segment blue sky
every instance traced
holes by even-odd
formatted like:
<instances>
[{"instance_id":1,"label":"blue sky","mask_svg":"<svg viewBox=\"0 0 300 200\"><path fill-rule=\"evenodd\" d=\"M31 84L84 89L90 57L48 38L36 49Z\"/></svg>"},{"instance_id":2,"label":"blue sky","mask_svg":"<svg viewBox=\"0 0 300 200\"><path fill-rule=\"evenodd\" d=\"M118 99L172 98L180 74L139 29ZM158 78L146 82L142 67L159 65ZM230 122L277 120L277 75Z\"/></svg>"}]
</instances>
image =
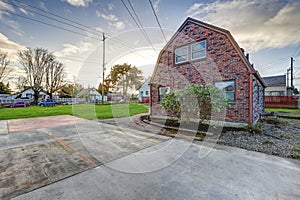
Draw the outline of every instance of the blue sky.
<instances>
[{"instance_id":1,"label":"blue sky","mask_svg":"<svg viewBox=\"0 0 300 200\"><path fill-rule=\"evenodd\" d=\"M152 72L159 52L166 43L155 19L149 0L100 0L40 0L35 1L29 0L0 0L0 50L8 52L13 65L14 71L11 75L12 80L23 73L17 61L17 51L28 47L34 48L39 47L45 48L56 55L58 60L64 63L69 80L74 78L86 86L96 86L101 79L102 69L102 51L101 32L105 32L107 37L106 42L106 75L109 71L109 68L115 64L127 62L134 65L143 70L145 77L150 76ZM151 0L166 38L169 39L188 16L229 30L240 46L250 53L250 60L262 76L280 75L285 74L290 65L290 56L295 58L295 86L300 87L300 26L300 1L259 0L207 1L185 0ZM144 29L150 41L146 39L124 6L123 1L129 10L133 7ZM51 13L76 22L76 24L50 14ZM74 25L69 26L57 20ZM135 18L135 14L131 9L131 13ZM88 29L79 24L92 28ZM52 20L48 17L57 19ZM82 29L73 27L78 26Z\"/></svg>"}]
</instances>

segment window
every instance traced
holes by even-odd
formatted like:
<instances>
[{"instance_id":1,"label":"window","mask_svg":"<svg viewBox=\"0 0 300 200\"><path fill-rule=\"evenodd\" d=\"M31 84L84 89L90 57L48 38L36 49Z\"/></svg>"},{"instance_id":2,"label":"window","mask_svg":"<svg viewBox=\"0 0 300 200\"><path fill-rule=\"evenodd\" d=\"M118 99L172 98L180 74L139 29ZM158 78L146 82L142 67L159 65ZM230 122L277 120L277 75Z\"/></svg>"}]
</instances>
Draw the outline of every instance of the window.
<instances>
[{"instance_id":1,"label":"window","mask_svg":"<svg viewBox=\"0 0 300 200\"><path fill-rule=\"evenodd\" d=\"M206 55L206 41L204 40L205 41L198 42L191 45L191 60L195 59L204 58Z\"/></svg>"},{"instance_id":2,"label":"window","mask_svg":"<svg viewBox=\"0 0 300 200\"><path fill-rule=\"evenodd\" d=\"M235 82L233 81L224 81L220 82L217 82L216 81L215 86L220 89L224 92L226 96L229 101L234 101L235 99Z\"/></svg>"},{"instance_id":3,"label":"window","mask_svg":"<svg viewBox=\"0 0 300 200\"><path fill-rule=\"evenodd\" d=\"M148 96L149 95L149 91L145 91L145 95Z\"/></svg>"},{"instance_id":4,"label":"window","mask_svg":"<svg viewBox=\"0 0 300 200\"><path fill-rule=\"evenodd\" d=\"M167 94L170 92L170 87L168 86L164 87L159 87L159 100L161 103L162 98Z\"/></svg>"},{"instance_id":5,"label":"window","mask_svg":"<svg viewBox=\"0 0 300 200\"><path fill-rule=\"evenodd\" d=\"M182 47L175 49L175 63L177 63L184 62L188 60L188 46L183 46L185 47Z\"/></svg>"},{"instance_id":6,"label":"window","mask_svg":"<svg viewBox=\"0 0 300 200\"><path fill-rule=\"evenodd\" d=\"M185 46L181 47L175 49L175 64L191 60L193 60L206 57L206 42L205 40L201 40L203 41L193 43Z\"/></svg>"}]
</instances>

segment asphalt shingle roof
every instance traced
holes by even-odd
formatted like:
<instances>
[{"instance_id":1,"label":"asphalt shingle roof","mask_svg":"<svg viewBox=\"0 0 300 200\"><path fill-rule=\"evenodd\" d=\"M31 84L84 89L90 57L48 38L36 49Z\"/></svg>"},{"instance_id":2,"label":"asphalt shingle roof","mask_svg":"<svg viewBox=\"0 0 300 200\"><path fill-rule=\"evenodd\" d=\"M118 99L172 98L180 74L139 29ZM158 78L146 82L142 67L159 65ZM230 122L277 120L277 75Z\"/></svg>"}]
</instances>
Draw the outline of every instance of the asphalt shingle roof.
<instances>
[{"instance_id":1,"label":"asphalt shingle roof","mask_svg":"<svg viewBox=\"0 0 300 200\"><path fill-rule=\"evenodd\" d=\"M267 87L274 86L286 86L286 75L281 75L279 76L273 76L267 77L263 77L263 79Z\"/></svg>"}]
</instances>

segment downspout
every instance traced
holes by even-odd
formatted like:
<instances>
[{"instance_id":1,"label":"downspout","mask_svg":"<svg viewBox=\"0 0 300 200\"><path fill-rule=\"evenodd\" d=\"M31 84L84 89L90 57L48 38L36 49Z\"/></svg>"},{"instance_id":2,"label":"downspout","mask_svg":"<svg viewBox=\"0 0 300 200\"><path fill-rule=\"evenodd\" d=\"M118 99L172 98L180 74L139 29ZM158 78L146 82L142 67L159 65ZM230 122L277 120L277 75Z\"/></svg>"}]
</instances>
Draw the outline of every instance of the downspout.
<instances>
[{"instance_id":1,"label":"downspout","mask_svg":"<svg viewBox=\"0 0 300 200\"><path fill-rule=\"evenodd\" d=\"M253 123L253 72L251 72L250 75L250 85L249 83L250 89L249 104L249 124L252 125Z\"/></svg>"}]
</instances>

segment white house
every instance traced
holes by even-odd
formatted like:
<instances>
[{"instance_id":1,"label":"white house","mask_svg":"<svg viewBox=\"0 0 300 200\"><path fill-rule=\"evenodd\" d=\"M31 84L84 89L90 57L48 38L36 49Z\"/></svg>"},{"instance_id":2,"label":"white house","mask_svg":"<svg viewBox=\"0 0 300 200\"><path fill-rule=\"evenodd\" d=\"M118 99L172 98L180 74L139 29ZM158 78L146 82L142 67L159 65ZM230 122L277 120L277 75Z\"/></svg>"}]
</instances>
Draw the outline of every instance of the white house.
<instances>
[{"instance_id":1,"label":"white house","mask_svg":"<svg viewBox=\"0 0 300 200\"><path fill-rule=\"evenodd\" d=\"M150 101L150 84L149 86L151 78L150 76L149 79L148 77L144 83L143 83L139 89L139 94L138 96L139 102L145 103L149 103Z\"/></svg>"},{"instance_id":2,"label":"white house","mask_svg":"<svg viewBox=\"0 0 300 200\"><path fill-rule=\"evenodd\" d=\"M77 97L86 98L87 101L91 103L97 103L102 101L102 95L94 88L87 88L89 89L84 89L80 91L77 95ZM104 96L104 101L107 102L107 96Z\"/></svg>"},{"instance_id":3,"label":"white house","mask_svg":"<svg viewBox=\"0 0 300 200\"><path fill-rule=\"evenodd\" d=\"M287 86L286 75L279 75L281 76L277 76L263 77L264 82L265 80L266 85L265 92L265 96L286 96L287 94Z\"/></svg>"},{"instance_id":4,"label":"white house","mask_svg":"<svg viewBox=\"0 0 300 200\"><path fill-rule=\"evenodd\" d=\"M18 93L12 95L12 97L13 99L18 98L24 98L33 99L34 97L34 92L32 88L27 88L22 91ZM43 99L45 99L47 95L47 92L43 90L42 89L39 93L39 97Z\"/></svg>"}]
</instances>

